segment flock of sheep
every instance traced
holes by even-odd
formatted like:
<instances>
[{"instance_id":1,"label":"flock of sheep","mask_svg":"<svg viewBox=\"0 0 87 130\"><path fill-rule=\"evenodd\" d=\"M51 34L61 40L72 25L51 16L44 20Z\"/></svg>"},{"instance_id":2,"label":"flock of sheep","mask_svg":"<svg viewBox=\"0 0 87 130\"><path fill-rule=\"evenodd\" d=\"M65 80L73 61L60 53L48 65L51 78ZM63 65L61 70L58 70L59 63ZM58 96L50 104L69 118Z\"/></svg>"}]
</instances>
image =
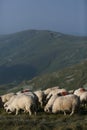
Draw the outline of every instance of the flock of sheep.
<instances>
[{"instance_id":1,"label":"flock of sheep","mask_svg":"<svg viewBox=\"0 0 87 130\"><path fill-rule=\"evenodd\" d=\"M16 93L11 93L5 94L0 96L0 107L3 107L7 113L15 113L17 115L20 111L21 110L26 113L29 113L30 117L32 114L36 114L35 115L41 110L42 110L47 113L54 113L63 112L65 116L67 112L71 114L70 115L74 114L75 112L79 110L81 105L83 105L85 107L86 104L87 106L87 90L83 88L80 88L74 91L67 91L66 89L62 88L62 89L57 86L55 87L49 88L45 90L40 90L33 92L32 91L27 89L27 90L20 91Z\"/></svg>"}]
</instances>

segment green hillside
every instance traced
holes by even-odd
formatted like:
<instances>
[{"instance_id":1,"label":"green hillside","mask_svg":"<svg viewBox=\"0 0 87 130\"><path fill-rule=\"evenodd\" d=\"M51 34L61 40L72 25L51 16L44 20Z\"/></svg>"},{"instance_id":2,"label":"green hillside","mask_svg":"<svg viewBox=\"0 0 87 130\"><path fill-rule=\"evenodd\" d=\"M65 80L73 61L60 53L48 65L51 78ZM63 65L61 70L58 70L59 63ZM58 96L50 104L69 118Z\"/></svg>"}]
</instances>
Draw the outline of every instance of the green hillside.
<instances>
[{"instance_id":1,"label":"green hillside","mask_svg":"<svg viewBox=\"0 0 87 130\"><path fill-rule=\"evenodd\" d=\"M63 87L69 90L71 89L75 89L81 87L86 87L87 89L87 61L83 62L79 64L66 68L60 71L58 71L51 73L42 75L32 79L33 80L26 81L19 85L21 87L23 87L23 84L25 88L29 86L30 88L34 90L37 89L43 89L41 90L48 88L48 87L59 86L60 88L64 88Z\"/></svg>"},{"instance_id":2,"label":"green hillside","mask_svg":"<svg viewBox=\"0 0 87 130\"><path fill-rule=\"evenodd\" d=\"M77 63L79 63L84 60L87 59L87 37L79 37L68 35L63 34L55 32L50 31L34 30L26 30L28 31L19 32L14 34L6 35L1 35L0 38L0 84L4 84L13 82L17 82L18 83L24 80L32 79L34 77L41 74L52 72L59 70Z\"/></svg>"},{"instance_id":3,"label":"green hillside","mask_svg":"<svg viewBox=\"0 0 87 130\"><path fill-rule=\"evenodd\" d=\"M16 92L26 88L30 89L34 91L35 90L39 90L39 89L43 90L49 87L58 86L61 88L63 88L63 87L67 89L68 90L76 89L80 87L84 87L87 88L87 61L83 62L82 62L79 64L66 68L60 71L53 72L48 74L44 74L36 77L31 80L25 80L23 81L19 84L14 83L3 85L0 86L0 91L1 89L0 93L10 92L10 91L14 92L12 91Z\"/></svg>"}]
</instances>

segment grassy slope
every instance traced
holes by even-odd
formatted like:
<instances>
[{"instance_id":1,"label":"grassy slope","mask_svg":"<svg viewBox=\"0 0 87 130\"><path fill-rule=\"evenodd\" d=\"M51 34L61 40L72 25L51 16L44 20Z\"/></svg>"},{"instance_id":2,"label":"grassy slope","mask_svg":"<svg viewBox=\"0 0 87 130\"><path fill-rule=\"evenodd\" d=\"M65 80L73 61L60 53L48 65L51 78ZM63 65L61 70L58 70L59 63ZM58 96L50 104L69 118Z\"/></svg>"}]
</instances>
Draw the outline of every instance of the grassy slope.
<instances>
[{"instance_id":1,"label":"grassy slope","mask_svg":"<svg viewBox=\"0 0 87 130\"><path fill-rule=\"evenodd\" d=\"M16 116L14 115L9 115L3 111L1 109L0 114L0 130L29 130L27 129L32 130L86 130L87 128L87 111L85 110L81 111L77 114L74 114L71 118L69 115L65 116L62 114L48 114L41 112L38 113L37 116L32 115L30 118L28 114L22 114L22 113Z\"/></svg>"},{"instance_id":2,"label":"grassy slope","mask_svg":"<svg viewBox=\"0 0 87 130\"><path fill-rule=\"evenodd\" d=\"M83 62L82 62L79 64L66 68L60 71L56 71L52 73L41 75L32 79L33 80L25 80L22 82L18 84L15 82L11 84L1 85L0 87L0 91L1 89L0 93L5 93L7 91L16 91L27 88L34 90L43 89L41 90L48 88L48 87L59 86L62 88L64 87L65 88L69 90L71 89L75 89L81 87L87 87L87 61Z\"/></svg>"},{"instance_id":3,"label":"grassy slope","mask_svg":"<svg viewBox=\"0 0 87 130\"><path fill-rule=\"evenodd\" d=\"M44 89L49 87L58 86L66 88L69 90L71 89L75 89L81 87L87 87L87 61L83 62L82 62L79 64L66 68L60 71L56 71L52 73L41 75L43 76L39 76L29 81L25 81L25 83L28 87L28 84L31 88L32 89Z\"/></svg>"},{"instance_id":4,"label":"grassy slope","mask_svg":"<svg viewBox=\"0 0 87 130\"><path fill-rule=\"evenodd\" d=\"M15 81L19 82L25 79L30 79L35 76L42 73L54 72L55 71L71 65L74 64L78 63L87 58L87 37L78 37L72 36L50 31L43 31L31 30L27 30L29 31L25 31L9 35L1 36L0 37L0 84L7 83L9 83Z\"/></svg>"}]
</instances>

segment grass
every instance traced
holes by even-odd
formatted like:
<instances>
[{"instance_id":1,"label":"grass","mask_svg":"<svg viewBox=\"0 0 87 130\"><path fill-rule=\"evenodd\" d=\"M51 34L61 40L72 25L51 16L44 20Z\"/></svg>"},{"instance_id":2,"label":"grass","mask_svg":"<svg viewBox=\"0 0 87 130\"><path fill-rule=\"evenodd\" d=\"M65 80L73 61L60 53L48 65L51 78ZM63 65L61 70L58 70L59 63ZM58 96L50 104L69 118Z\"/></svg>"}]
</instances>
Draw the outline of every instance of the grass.
<instances>
[{"instance_id":1,"label":"grass","mask_svg":"<svg viewBox=\"0 0 87 130\"><path fill-rule=\"evenodd\" d=\"M43 112L39 112L36 116L32 115L31 117L27 114L22 113L16 116L17 115L14 115L10 114L12 115L7 114L4 110L0 110L0 130L29 130L27 129L32 130L86 130L87 128L87 107L86 110L83 110L78 113L74 114L73 116L69 116L68 113L65 117L63 114L48 114Z\"/></svg>"}]
</instances>

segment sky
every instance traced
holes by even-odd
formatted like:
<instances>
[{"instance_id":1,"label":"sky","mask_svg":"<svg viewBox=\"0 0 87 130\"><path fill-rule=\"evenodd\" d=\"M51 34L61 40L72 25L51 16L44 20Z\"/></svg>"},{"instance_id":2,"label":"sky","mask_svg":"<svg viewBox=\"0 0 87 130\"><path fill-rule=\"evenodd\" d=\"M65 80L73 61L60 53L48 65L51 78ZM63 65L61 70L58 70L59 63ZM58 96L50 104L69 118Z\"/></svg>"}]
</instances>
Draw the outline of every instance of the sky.
<instances>
[{"instance_id":1,"label":"sky","mask_svg":"<svg viewBox=\"0 0 87 130\"><path fill-rule=\"evenodd\" d=\"M49 30L63 33L67 34L80 35L86 35L87 37L87 0L0 0L0 34L8 34L25 30L32 29L45 30Z\"/></svg>"}]
</instances>

